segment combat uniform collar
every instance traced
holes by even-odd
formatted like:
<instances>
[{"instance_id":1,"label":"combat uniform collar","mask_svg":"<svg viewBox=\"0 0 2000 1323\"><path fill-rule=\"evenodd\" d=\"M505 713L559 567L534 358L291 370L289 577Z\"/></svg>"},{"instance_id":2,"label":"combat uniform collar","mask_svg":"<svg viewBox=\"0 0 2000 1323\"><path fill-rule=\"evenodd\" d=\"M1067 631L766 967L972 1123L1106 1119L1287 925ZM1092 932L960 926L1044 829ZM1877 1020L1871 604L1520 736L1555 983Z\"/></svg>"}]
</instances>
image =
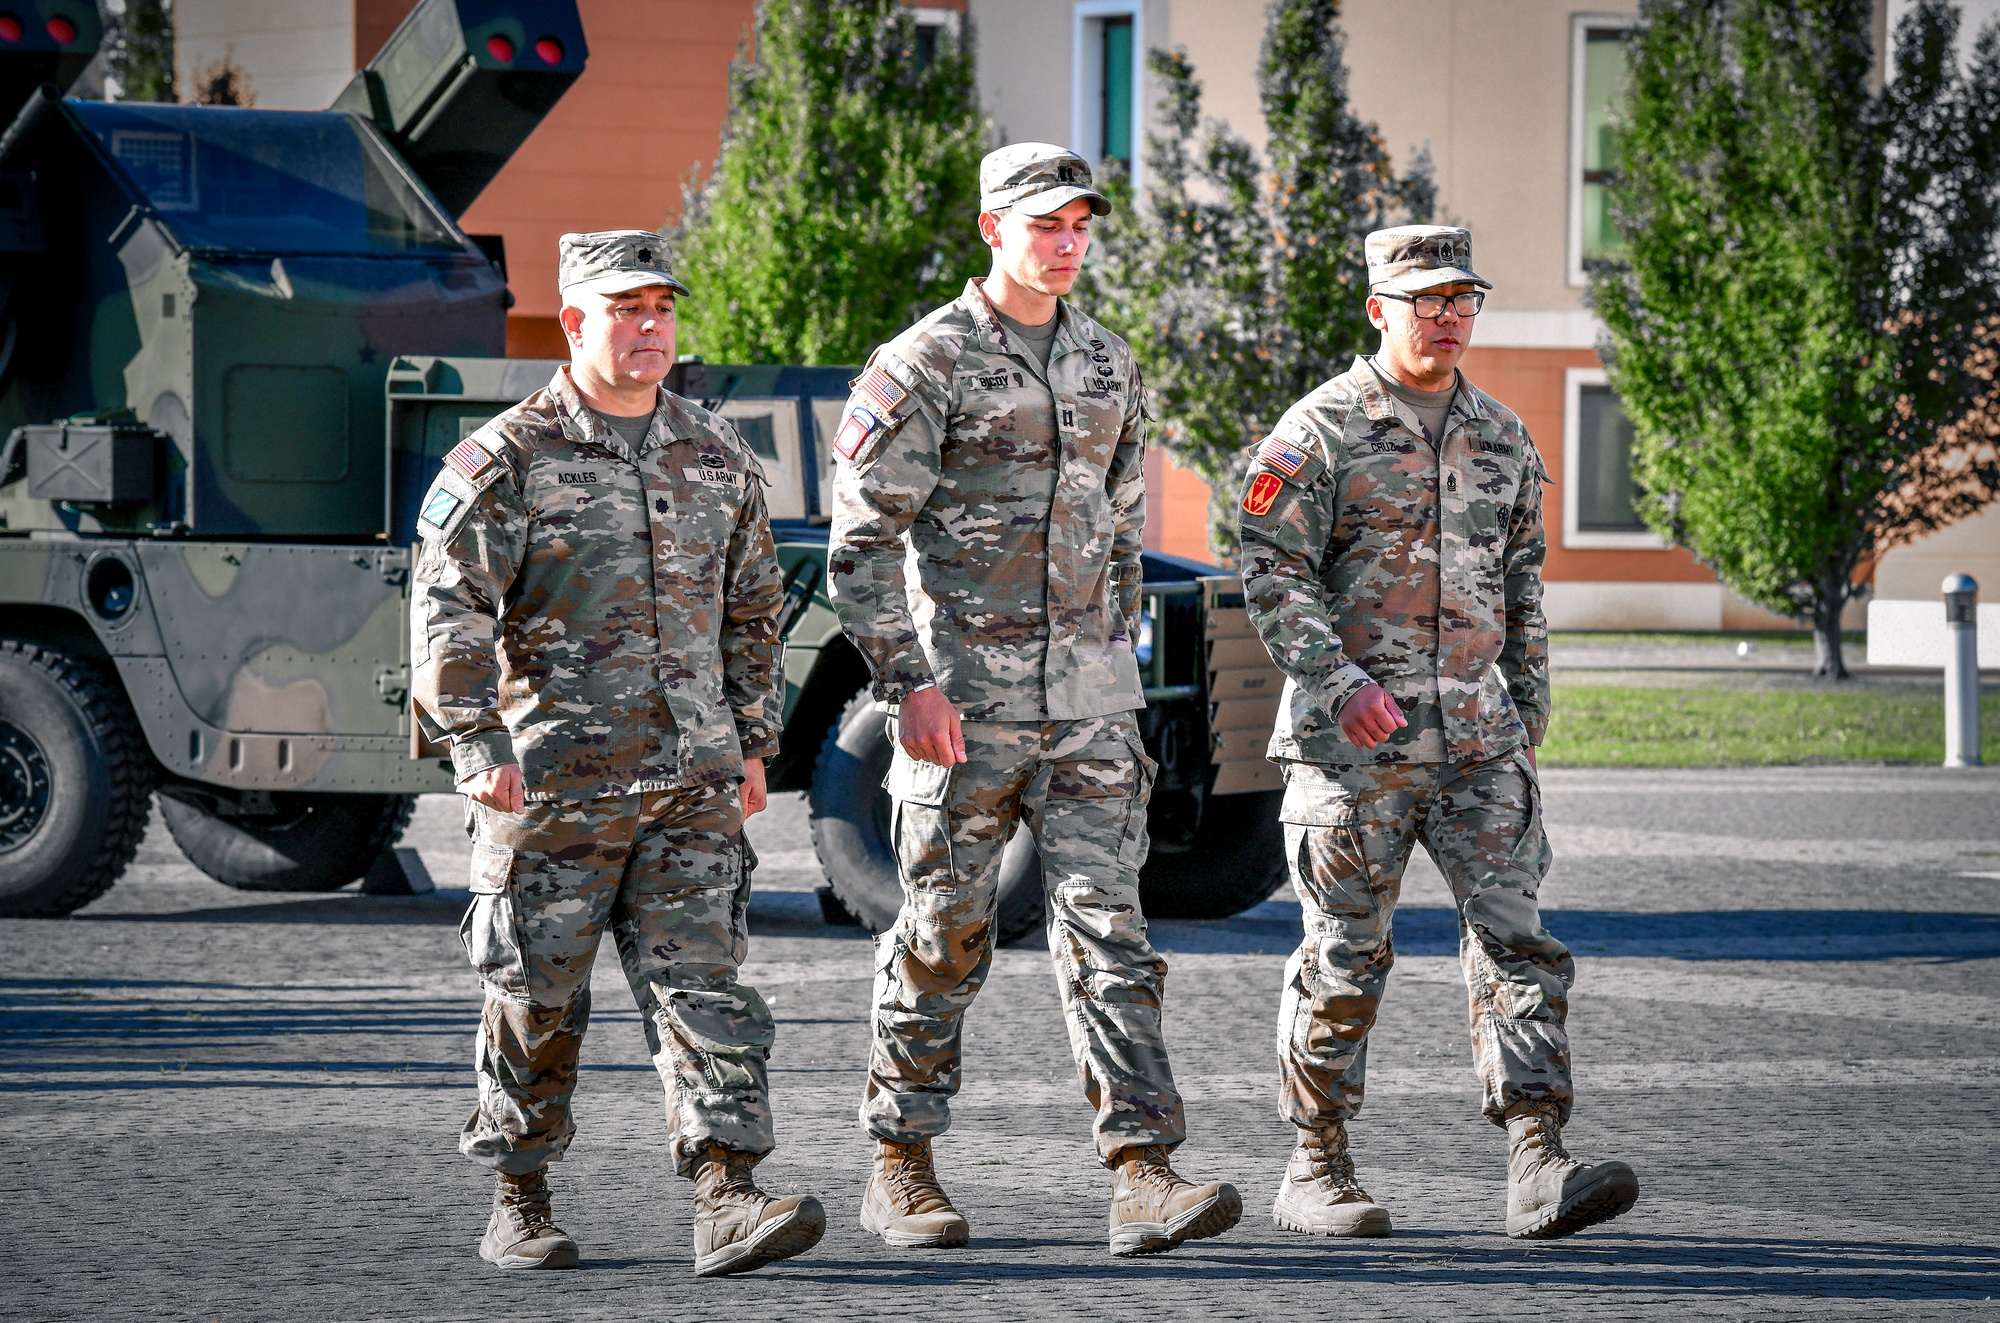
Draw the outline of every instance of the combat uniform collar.
<instances>
[{"instance_id":1,"label":"combat uniform collar","mask_svg":"<svg viewBox=\"0 0 2000 1323\"><path fill-rule=\"evenodd\" d=\"M1425 435L1413 418L1403 412L1399 402L1383 385L1375 369L1365 356L1357 355L1347 375L1355 386L1364 413L1371 421L1382 422L1396 420L1421 437ZM1485 394L1476 388L1461 368L1458 384L1443 430L1447 435L1461 423L1492 418Z\"/></svg>"},{"instance_id":2,"label":"combat uniform collar","mask_svg":"<svg viewBox=\"0 0 2000 1323\"><path fill-rule=\"evenodd\" d=\"M1014 354L1030 365L1038 376L1043 376L1043 366L1035 356L1019 352L1011 346L992 306L983 294L984 277L969 278L959 302L966 310L979 336L981 347L992 352ZM1048 366L1051 371L1064 353L1084 350L1089 337L1087 329L1079 324L1086 319L1059 296L1056 334L1052 347Z\"/></svg>"},{"instance_id":3,"label":"combat uniform collar","mask_svg":"<svg viewBox=\"0 0 2000 1323\"><path fill-rule=\"evenodd\" d=\"M691 440L696 436L684 402L663 387L656 388L656 404L653 421L644 440L636 452L615 432L603 423L582 399L569 375L569 366L557 368L549 388L556 405L562 430L574 439L611 453L631 462L671 440Z\"/></svg>"}]
</instances>

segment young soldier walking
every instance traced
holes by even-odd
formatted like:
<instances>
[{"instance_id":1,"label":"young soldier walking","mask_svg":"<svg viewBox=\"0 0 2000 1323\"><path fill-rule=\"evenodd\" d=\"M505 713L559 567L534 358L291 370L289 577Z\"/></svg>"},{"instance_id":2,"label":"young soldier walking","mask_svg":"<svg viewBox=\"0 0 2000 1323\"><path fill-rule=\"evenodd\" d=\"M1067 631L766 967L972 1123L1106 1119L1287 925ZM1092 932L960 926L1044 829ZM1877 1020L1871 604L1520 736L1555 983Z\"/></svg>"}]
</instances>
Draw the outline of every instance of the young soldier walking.
<instances>
[{"instance_id":1,"label":"young soldier walking","mask_svg":"<svg viewBox=\"0 0 2000 1323\"><path fill-rule=\"evenodd\" d=\"M1357 1185L1345 1126L1362 1106L1367 1039L1393 959L1390 928L1404 867L1418 840L1429 850L1457 900L1474 1051L1487 1117L1509 1132L1509 1235L1553 1239L1624 1213L1638 1197L1635 1174L1623 1163L1580 1164L1560 1142L1572 1099L1565 1011L1574 969L1568 950L1542 927L1536 892L1551 862L1533 756L1549 716L1546 633L1541 607L1543 465L1519 419L1456 371L1489 283L1474 273L1466 230L1412 225L1368 236L1369 317L1382 334L1380 348L1294 405L1255 453L1241 507L1242 572L1250 614L1287 682L1270 750L1287 775L1282 815L1293 883L1304 911L1305 940L1289 962L1278 1025L1282 1113L1300 1132L1273 1211L1279 1227L1330 1236L1389 1235L1391 1217Z\"/></svg>"},{"instance_id":2,"label":"young soldier walking","mask_svg":"<svg viewBox=\"0 0 2000 1323\"><path fill-rule=\"evenodd\" d=\"M543 389L458 444L423 503L412 634L418 714L433 735L446 737L475 828L472 902L461 937L487 994L476 1044L479 1098L459 1150L499 1174L481 1256L501 1267L575 1267L578 1247L554 1222L544 1170L571 1142L570 1101L589 1010L589 978L602 933L610 926L666 1091L675 1169L695 1181L697 1274L745 1272L810 1248L823 1234L824 1212L813 1197L772 1199L752 1183L751 1168L774 1147L765 1076L774 1023L759 994L739 982L749 884L742 822L765 805L763 759L775 753L783 707L774 621L783 595L754 456L720 419L659 387L675 357L674 298L688 291L673 275L666 242L648 231L563 235L560 276L571 362Z\"/></svg>"},{"instance_id":3,"label":"young soldier walking","mask_svg":"<svg viewBox=\"0 0 2000 1323\"><path fill-rule=\"evenodd\" d=\"M970 1231L937 1182L930 1143L946 1130L959 1079L960 1021L990 969L1001 850L1018 822L1034 835L1050 899L1049 938L1074 1056L1096 1119L1098 1156L1115 1171L1110 1244L1116 1255L1153 1253L1228 1230L1240 1218L1241 1197L1229 1184L1190 1185L1168 1165L1185 1125L1159 1027L1165 963L1148 942L1137 890L1152 773L1133 715L1144 701L1131 640L1139 606L1144 427L1141 384L1127 345L1062 299L1082 269L1092 217L1110 211L1080 156L1050 144L1021 143L996 151L982 162L980 233L993 251L991 274L878 350L858 382L838 437L829 583L843 626L871 667L875 698L894 707L897 746L889 779L905 903L880 943L864 1126L879 1146L861 1223L893 1246L963 1245Z\"/></svg>"}]
</instances>

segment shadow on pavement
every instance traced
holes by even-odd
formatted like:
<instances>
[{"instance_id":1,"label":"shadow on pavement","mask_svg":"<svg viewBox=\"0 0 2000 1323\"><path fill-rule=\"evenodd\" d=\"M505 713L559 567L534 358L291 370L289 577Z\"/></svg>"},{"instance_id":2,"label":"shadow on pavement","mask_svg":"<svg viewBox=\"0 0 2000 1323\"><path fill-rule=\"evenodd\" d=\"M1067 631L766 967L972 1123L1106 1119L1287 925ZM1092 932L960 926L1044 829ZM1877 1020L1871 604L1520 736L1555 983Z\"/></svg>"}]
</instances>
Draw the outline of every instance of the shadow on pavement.
<instances>
[{"instance_id":1,"label":"shadow on pavement","mask_svg":"<svg viewBox=\"0 0 2000 1323\"><path fill-rule=\"evenodd\" d=\"M1712 910L1657 913L1560 908L1545 911L1547 926L1579 956L1672 958L1693 960L1856 961L1919 958L1965 960L2000 957L2000 914L1882 910ZM386 898L340 893L269 902L160 912L100 912L74 915L72 922L457 925L468 897L464 891L440 891L424 897ZM1151 925L1154 944L1169 953L1280 954L1297 946L1302 924L1297 902L1273 899L1225 921L1155 920ZM812 892L754 893L750 908L752 936L869 940L864 928L826 925ZM1394 923L1398 954L1426 956L1458 954L1457 915L1446 907L1399 908Z\"/></svg>"},{"instance_id":2,"label":"shadow on pavement","mask_svg":"<svg viewBox=\"0 0 2000 1323\"><path fill-rule=\"evenodd\" d=\"M1254 1281L1321 1276L1349 1284L1422 1287L1494 1286L1532 1291L1559 1270L1566 1290L1595 1286L1609 1297L1668 1290L1689 1299L1757 1294L1810 1298L1897 1299L1983 1299L2000 1291L2000 1249L1878 1241L1666 1236L1589 1236L1543 1245L1469 1238L1466 1231L1400 1232L1388 1242L1307 1248L1298 1241L1228 1239L1191 1246L1158 1258L1124 1261L1131 1271L1198 1282ZM1047 1239L992 1239L975 1236L972 1251L1000 1251L1021 1256L1019 1262L996 1262L982 1254L964 1264L938 1261L802 1260L792 1271L846 1286L922 1286L1022 1280L1103 1280L1106 1267L1093 1262L1049 1263L1034 1259L1037 1250L1073 1248Z\"/></svg>"},{"instance_id":3,"label":"shadow on pavement","mask_svg":"<svg viewBox=\"0 0 2000 1323\"><path fill-rule=\"evenodd\" d=\"M1916 958L1964 960L2000 957L2000 914L1873 910L1716 910L1658 913L1565 909L1544 911L1545 925L1578 956L1671 958L1693 960L1858 961ZM1150 926L1154 944L1167 953L1281 953L1296 947L1302 930L1298 904L1270 900L1234 918L1210 922L1156 921ZM1444 907L1404 907L1395 913L1394 938L1398 955L1451 956L1458 954L1457 912Z\"/></svg>"}]
</instances>

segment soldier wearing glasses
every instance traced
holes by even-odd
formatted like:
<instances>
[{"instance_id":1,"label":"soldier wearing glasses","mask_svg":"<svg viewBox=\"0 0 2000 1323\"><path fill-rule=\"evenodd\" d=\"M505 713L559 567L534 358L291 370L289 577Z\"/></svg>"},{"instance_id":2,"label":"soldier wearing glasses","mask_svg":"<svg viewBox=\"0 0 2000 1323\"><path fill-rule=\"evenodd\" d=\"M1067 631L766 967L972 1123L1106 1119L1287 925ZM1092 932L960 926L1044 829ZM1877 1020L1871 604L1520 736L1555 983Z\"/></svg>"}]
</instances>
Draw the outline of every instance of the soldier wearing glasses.
<instances>
[{"instance_id":1,"label":"soldier wearing glasses","mask_svg":"<svg viewBox=\"0 0 2000 1323\"><path fill-rule=\"evenodd\" d=\"M1366 1044L1393 959L1391 920L1406 862L1418 841L1430 852L1457 901L1474 1052L1487 1118L1509 1131L1509 1235L1556 1238L1624 1213L1637 1198L1637 1179L1625 1163L1580 1164L1560 1142L1573 1099L1565 1011L1575 966L1566 948L1543 927L1536 894L1550 863L1533 752L1546 727L1550 703L1542 596L1544 466L1520 420L1457 371L1489 283L1472 270L1470 232L1436 225L1379 230L1367 237L1368 312L1381 346L1293 406L1256 451L1241 506L1242 572L1250 614L1287 682L1269 752L1286 770L1283 818L1293 883L1304 911L1304 940L1288 964L1278 1027L1282 1112L1299 1133L1273 1212L1280 1228L1326 1236L1387 1236L1391 1218L1357 1183L1345 1127L1363 1102Z\"/></svg>"}]
</instances>

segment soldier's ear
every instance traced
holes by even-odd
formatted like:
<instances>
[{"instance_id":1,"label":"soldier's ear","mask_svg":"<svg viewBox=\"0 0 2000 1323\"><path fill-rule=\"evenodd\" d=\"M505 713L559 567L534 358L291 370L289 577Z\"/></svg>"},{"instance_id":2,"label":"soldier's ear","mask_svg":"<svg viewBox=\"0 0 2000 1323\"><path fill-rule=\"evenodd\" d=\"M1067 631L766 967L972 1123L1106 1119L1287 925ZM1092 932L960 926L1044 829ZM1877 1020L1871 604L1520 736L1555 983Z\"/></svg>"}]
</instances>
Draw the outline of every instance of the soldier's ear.
<instances>
[{"instance_id":1,"label":"soldier's ear","mask_svg":"<svg viewBox=\"0 0 2000 1323\"><path fill-rule=\"evenodd\" d=\"M981 238L989 247L997 250L1001 248L1003 241L1000 233L1001 217L997 212L980 212L977 222Z\"/></svg>"},{"instance_id":2,"label":"soldier's ear","mask_svg":"<svg viewBox=\"0 0 2000 1323\"><path fill-rule=\"evenodd\" d=\"M1371 292L1366 299L1366 311L1371 324L1377 329L1383 331L1388 330L1388 321L1382 305L1382 300Z\"/></svg>"},{"instance_id":3,"label":"soldier's ear","mask_svg":"<svg viewBox=\"0 0 2000 1323\"><path fill-rule=\"evenodd\" d=\"M559 311L558 318L567 340L572 347L581 346L581 330L585 315L582 309L565 304Z\"/></svg>"}]
</instances>

